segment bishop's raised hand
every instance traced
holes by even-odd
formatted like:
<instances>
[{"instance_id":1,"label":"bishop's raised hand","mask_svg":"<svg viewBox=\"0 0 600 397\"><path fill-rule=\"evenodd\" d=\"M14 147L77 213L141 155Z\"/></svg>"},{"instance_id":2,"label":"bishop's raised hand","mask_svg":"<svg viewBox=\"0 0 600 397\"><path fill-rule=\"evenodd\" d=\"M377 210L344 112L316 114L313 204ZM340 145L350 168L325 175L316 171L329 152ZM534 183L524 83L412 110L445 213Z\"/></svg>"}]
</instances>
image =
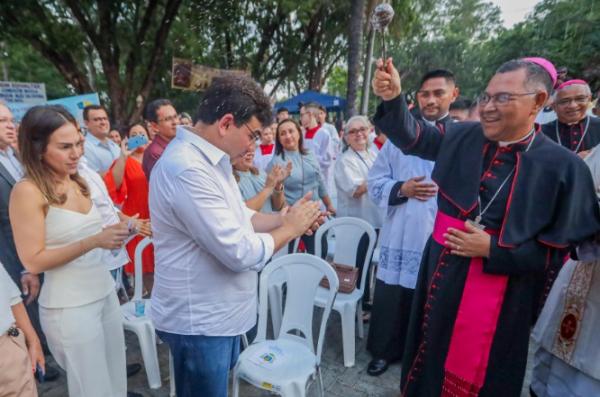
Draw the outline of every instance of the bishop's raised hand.
<instances>
[{"instance_id":1,"label":"bishop's raised hand","mask_svg":"<svg viewBox=\"0 0 600 397\"><path fill-rule=\"evenodd\" d=\"M378 59L376 63L377 68L373 79L372 84L374 94L386 101L396 98L401 92L401 80L398 71L394 66L391 58L387 58L385 65L382 59Z\"/></svg>"}]
</instances>

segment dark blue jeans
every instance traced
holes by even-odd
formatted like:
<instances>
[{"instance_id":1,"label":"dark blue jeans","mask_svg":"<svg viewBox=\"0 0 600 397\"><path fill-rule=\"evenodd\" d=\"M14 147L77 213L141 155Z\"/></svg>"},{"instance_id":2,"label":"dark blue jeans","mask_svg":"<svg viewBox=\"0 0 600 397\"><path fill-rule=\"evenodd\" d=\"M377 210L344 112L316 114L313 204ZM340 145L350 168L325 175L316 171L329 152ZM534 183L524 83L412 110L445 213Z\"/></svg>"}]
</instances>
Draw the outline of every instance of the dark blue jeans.
<instances>
[{"instance_id":1,"label":"dark blue jeans","mask_svg":"<svg viewBox=\"0 0 600 397\"><path fill-rule=\"evenodd\" d=\"M189 335L182 335L156 330L157 335L169 346L173 358L176 393L178 397L228 397L228 371L233 368L237 361L240 349L240 336L228 337Z\"/></svg>"}]
</instances>

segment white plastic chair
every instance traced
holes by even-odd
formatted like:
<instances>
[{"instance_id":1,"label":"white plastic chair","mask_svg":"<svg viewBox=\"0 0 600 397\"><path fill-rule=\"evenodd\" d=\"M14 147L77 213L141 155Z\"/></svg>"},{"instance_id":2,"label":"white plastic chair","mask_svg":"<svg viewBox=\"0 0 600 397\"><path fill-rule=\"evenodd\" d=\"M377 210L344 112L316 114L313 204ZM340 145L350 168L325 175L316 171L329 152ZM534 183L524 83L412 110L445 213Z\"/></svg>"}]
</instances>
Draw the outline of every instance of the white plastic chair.
<instances>
[{"instance_id":1,"label":"white plastic chair","mask_svg":"<svg viewBox=\"0 0 600 397\"><path fill-rule=\"evenodd\" d=\"M304 397L308 387L314 380L318 380L321 397L324 392L320 364L326 326L339 284L337 276L331 267L324 260L308 254L290 254L276 259L264 268L260 277L258 334L254 342L241 353L233 372L233 397L239 397L239 380L243 379L257 387L283 396ZM287 290L286 302L279 337L273 340L266 340L268 305L268 285L272 277L280 277L284 274ZM324 276L328 279L332 289L328 291L320 326L316 350L314 349L313 328L314 299L319 283Z\"/></svg>"},{"instance_id":2,"label":"white plastic chair","mask_svg":"<svg viewBox=\"0 0 600 397\"><path fill-rule=\"evenodd\" d=\"M276 276L272 277L269 281L268 294L269 306L271 313L271 319L274 336L274 338L277 338L281 327L281 320L283 312L283 286L285 283L285 276L284 272L278 272ZM271 261L284 256L290 254L288 244L272 255ZM294 240L291 253L296 253L299 245L300 239L298 238Z\"/></svg>"},{"instance_id":3,"label":"white plastic chair","mask_svg":"<svg viewBox=\"0 0 600 397\"><path fill-rule=\"evenodd\" d=\"M153 389L157 389L161 387L161 378L158 360L157 343L155 331L153 324L147 314L149 312L151 303L150 299L142 299L143 290L142 273L142 254L144 250L153 241L149 238L145 238L138 243L135 251L134 266L135 270L134 279L134 295L132 300L122 305L124 329L134 332L137 335L146 371L149 387ZM145 306L144 315L139 317L135 316L135 302L140 300L144 301Z\"/></svg>"},{"instance_id":4,"label":"white plastic chair","mask_svg":"<svg viewBox=\"0 0 600 397\"><path fill-rule=\"evenodd\" d=\"M321 243L323 234L335 228L336 242L336 247L333 257L333 263L356 267L357 249L359 242L364 234L368 235L369 241L359 286L350 293L339 292L332 308L340 313L341 319L344 365L351 368L355 363L355 327L358 327L358 336L362 339L364 335L362 304L362 299L365 285L376 240L376 233L373 227L367 222L361 219L352 217L340 217L332 220L324 224L317 230L315 238L315 255L321 257L322 248ZM319 287L316 297L315 304L322 307L327 303L328 289Z\"/></svg>"}]
</instances>

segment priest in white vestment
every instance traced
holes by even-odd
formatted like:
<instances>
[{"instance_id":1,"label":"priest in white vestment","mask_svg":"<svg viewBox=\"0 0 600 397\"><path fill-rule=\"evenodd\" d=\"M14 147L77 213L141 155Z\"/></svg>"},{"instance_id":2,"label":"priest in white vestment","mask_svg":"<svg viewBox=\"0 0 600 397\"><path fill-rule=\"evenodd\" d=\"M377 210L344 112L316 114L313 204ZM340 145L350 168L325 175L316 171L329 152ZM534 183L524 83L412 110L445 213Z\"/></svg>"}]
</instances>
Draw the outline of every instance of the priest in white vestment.
<instances>
[{"instance_id":1,"label":"priest in white vestment","mask_svg":"<svg viewBox=\"0 0 600 397\"><path fill-rule=\"evenodd\" d=\"M434 163L414 156L405 155L390 142L385 142L369 173L368 182L368 192L370 197L384 212L384 221L380 236L380 253L367 348L373 357L367 369L368 375L377 376L386 371L389 364L402 358L413 294L424 248L433 228L437 207L435 196L438 189L430 178Z\"/></svg>"}]
</instances>

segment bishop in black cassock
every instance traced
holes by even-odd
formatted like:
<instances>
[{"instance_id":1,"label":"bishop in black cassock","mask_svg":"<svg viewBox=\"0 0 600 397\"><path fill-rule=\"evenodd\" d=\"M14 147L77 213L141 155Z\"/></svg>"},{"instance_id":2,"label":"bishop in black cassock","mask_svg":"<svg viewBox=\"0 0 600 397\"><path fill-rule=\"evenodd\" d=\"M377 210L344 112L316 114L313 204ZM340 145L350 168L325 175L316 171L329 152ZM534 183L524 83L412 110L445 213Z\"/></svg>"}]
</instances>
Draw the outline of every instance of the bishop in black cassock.
<instances>
[{"instance_id":1,"label":"bishop in black cassock","mask_svg":"<svg viewBox=\"0 0 600 397\"><path fill-rule=\"evenodd\" d=\"M576 79L567 81L561 84L556 90L554 105L554 109L557 115L557 119L542 126L543 133L549 138L583 157L587 156L590 150L600 142L600 118L590 117L587 113L591 103L591 91L589 85L583 80Z\"/></svg>"},{"instance_id":2,"label":"bishop in black cassock","mask_svg":"<svg viewBox=\"0 0 600 397\"><path fill-rule=\"evenodd\" d=\"M600 230L600 214L590 172L580 158L549 140L534 122L556 80L556 71L550 62L539 58L528 58L505 63L491 79L479 103L481 122L461 122L448 125L445 134L412 117L401 94L400 79L390 59L384 65L381 59L373 82L374 92L385 100L378 108L374 122L402 152L435 161L432 178L439 186L438 211L433 232L425 248L414 296L402 372L402 394L410 397L469 396L520 396L525 371L530 329L533 320L570 247L597 234Z\"/></svg>"},{"instance_id":3,"label":"bishop in black cassock","mask_svg":"<svg viewBox=\"0 0 600 397\"><path fill-rule=\"evenodd\" d=\"M390 146L381 150L377 160L369 173L369 193L374 202L385 209L388 215L380 236L381 256L378 268L367 347L373 358L368 364L367 373L372 376L378 376L386 371L390 362L401 360L404 350L413 293L416 280L416 270L421 259L422 249L433 225L433 213L427 216L435 206L436 187L429 180L418 182L414 178L425 177L429 179L433 164L420 158L404 156L396 147ZM419 106L419 116L412 112L416 118L429 125L434 126L443 134L447 124L452 122L448 111L459 92L454 75L449 70L437 69L428 72L422 77L420 87L416 95ZM402 174L406 179L396 181L391 190L383 188ZM412 183L415 188L408 188ZM390 234L395 236L392 240ZM414 275L406 277L409 273Z\"/></svg>"}]
</instances>

